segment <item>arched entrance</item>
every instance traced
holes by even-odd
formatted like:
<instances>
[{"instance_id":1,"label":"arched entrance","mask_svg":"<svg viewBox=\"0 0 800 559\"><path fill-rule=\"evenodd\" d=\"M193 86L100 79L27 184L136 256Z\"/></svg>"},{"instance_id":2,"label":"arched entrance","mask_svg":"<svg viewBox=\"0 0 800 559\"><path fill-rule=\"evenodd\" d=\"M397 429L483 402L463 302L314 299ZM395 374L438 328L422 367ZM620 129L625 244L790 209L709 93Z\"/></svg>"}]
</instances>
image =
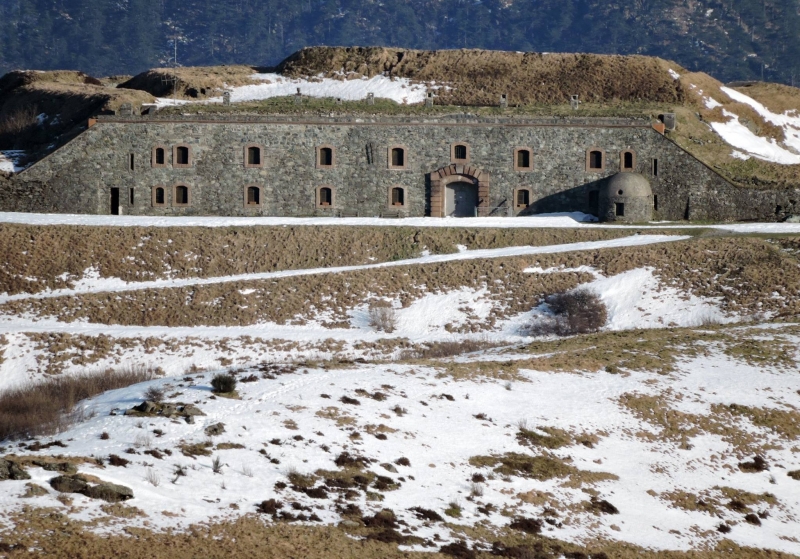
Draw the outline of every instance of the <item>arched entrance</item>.
<instances>
[{"instance_id":1,"label":"arched entrance","mask_svg":"<svg viewBox=\"0 0 800 559\"><path fill-rule=\"evenodd\" d=\"M489 215L489 173L480 169L466 165L452 164L430 173L430 216L435 217L468 217Z\"/></svg>"},{"instance_id":2,"label":"arched entrance","mask_svg":"<svg viewBox=\"0 0 800 559\"><path fill-rule=\"evenodd\" d=\"M454 182L445 186L445 216L450 217L475 217L477 214L478 198L478 189L477 185L467 182Z\"/></svg>"}]
</instances>

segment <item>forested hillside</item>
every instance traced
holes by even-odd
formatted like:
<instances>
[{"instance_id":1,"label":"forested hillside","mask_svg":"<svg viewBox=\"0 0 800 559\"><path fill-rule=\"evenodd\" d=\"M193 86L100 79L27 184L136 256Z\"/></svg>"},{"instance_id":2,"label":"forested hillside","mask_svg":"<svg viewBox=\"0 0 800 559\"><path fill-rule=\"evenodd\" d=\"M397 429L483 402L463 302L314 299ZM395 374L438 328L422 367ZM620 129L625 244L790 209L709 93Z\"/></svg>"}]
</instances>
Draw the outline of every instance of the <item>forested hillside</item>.
<instances>
[{"instance_id":1,"label":"forested hillside","mask_svg":"<svg viewBox=\"0 0 800 559\"><path fill-rule=\"evenodd\" d=\"M39 69L78 69L95 75L132 74L155 66L173 66L176 42L178 65L211 65L237 63L272 65L306 45L387 45L426 49L473 48L514 50L644 54L675 60L688 69L707 72L722 80L758 79L793 84L800 79L800 21L798 0L636 0L619 3L597 0L385 0L377 2L358 0L237 0L223 3L206 0L5 0L0 6L0 74L16 68Z\"/></svg>"}]
</instances>

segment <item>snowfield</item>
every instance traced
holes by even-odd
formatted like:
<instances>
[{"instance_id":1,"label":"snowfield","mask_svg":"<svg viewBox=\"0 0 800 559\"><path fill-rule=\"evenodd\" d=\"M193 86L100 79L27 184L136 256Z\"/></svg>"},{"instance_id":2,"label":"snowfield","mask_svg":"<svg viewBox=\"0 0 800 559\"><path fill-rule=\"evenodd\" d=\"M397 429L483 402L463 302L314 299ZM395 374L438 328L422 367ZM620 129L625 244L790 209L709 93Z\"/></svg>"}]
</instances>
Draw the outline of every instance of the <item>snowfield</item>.
<instances>
[{"instance_id":1,"label":"snowfield","mask_svg":"<svg viewBox=\"0 0 800 559\"><path fill-rule=\"evenodd\" d=\"M596 217L579 212L548 214L509 218L505 217L449 218L414 217L401 219L385 219L377 217L240 217L218 216L182 216L170 217L148 216L119 216L72 214L47 214L12 212L0 212L0 223L43 225L70 225L128 227L168 227L297 226L364 226L441 228L446 227L471 228L623 228L639 231L650 228L679 230L703 228L724 230L740 233L800 233L800 223L730 223L703 225L686 225L667 222L654 222L649 225L625 225L599 224Z\"/></svg>"},{"instance_id":2,"label":"snowfield","mask_svg":"<svg viewBox=\"0 0 800 559\"><path fill-rule=\"evenodd\" d=\"M164 379L108 393L81 404L88 418L57 437L67 448L55 447L36 453L104 457L114 454L131 461L124 467L82 465L80 471L133 488L135 498L128 502L148 515L123 523L161 529L253 513L257 504L267 499L307 506L323 524L341 521L334 504L337 491L329 488L325 498L313 498L290 487L274 488L292 472L319 475L314 484L321 486L326 471L339 471L334 461L343 451L372 461L365 471L388 478L390 489L351 492L348 498L368 515L390 507L416 536L430 541L437 532L444 543L463 537L457 527L484 521L501 528L516 517L551 518L543 533L565 541L584 542L597 538L627 541L651 549L699 549L726 537L742 545L799 553L795 518L800 506L800 484L785 474L799 465L790 443L744 419L737 426L770 446L768 471L748 474L737 467L746 458L719 435L704 433L691 437L689 446L661 435L660 427L643 422L620 401L630 395L663 398L680 411L710 417L713 405L775 406L775 401L797 402L795 373L773 367L751 367L714 350L707 357L682 359L678 371L666 376L647 373L554 373L523 370L520 377L508 383L491 379L457 380L430 366L392 364L323 369L307 366L266 379L259 369L241 371L239 379L254 373L258 380L239 384L240 399L211 398L209 383L213 371L176 379ZM111 414L140 402L149 385L161 386L171 395L170 401L196 402L205 414L194 423L155 417L137 418ZM545 457L567 465L571 474L542 479L500 473L469 458L513 453ZM532 430L552 427L596 442L576 443L550 450L525 446L516 438L520 423ZM743 521L744 514L723 506L736 491L768 497L747 509L763 515L760 527ZM0 486L0 520L23 505L17 497L25 491L25 481L5 481ZM669 495L683 491L721 504L715 514L678 508ZM75 494L73 517L86 520L104 516L97 502ZM419 520L412 507L434 510L456 526ZM208 456L189 457L180 453L181 444L210 443ZM603 514L592 508L588 491L617 508L619 514ZM32 481L46 488L54 473L32 467ZM41 506L60 506L51 489L34 501ZM225 433L209 438L204 429L223 422ZM461 506L461 518L444 516L454 501ZM721 535L716 527L729 520L732 532ZM214 474L212 462L218 456L222 471ZM186 476L174 476L177 465L186 468ZM470 481L477 472L487 479L476 484ZM144 453L156 449L161 458ZM121 523L104 529L121 530Z\"/></svg>"},{"instance_id":3,"label":"snowfield","mask_svg":"<svg viewBox=\"0 0 800 559\"><path fill-rule=\"evenodd\" d=\"M363 265L138 282L103 277L92 266L68 289L0 297L0 304L31 299L84 296L150 290L157 306L159 289L217 284L245 295L257 292L261 281L397 267L470 260L477 277L504 278L509 268L485 277L479 263L498 258L584 252L586 260L527 260L513 272L541 275L572 273L607 306L603 331L588 336L531 338L532 327L553 317L547 304L506 313L509 297L492 295L492 283L468 280L445 289L429 287L408 300L385 298L397 322L391 332L376 329L367 302L380 291L369 282L333 324L330 311L310 306L285 324L262 322L247 326L132 326L61 321L48 315L0 313L0 391L44 381L48 374L76 375L139 366L158 372L156 379L82 400L66 430L34 441L0 441L0 456L69 456L82 474L132 489L134 496L120 507L138 514L115 516L104 501L77 494L60 495L49 483L59 472L28 464L29 480L0 480L0 530L15 530L14 515L30 507L51 507L99 533L123 534L135 527L161 531L255 515L264 520L363 528L359 520L390 508L402 524L397 531L414 539L400 548L428 552L460 539L487 550L496 535L523 521L539 527L545 536L572 543L625 542L653 550L706 550L726 538L740 545L800 554L797 526L800 509L798 438L800 327L796 324L734 324L772 315L729 312L725 300L689 293L644 263L615 274L591 257L595 251L687 240L687 235L646 234L648 227L633 227L631 236L593 242L471 250ZM0 222L163 226L186 225L396 225L434 226L595 227L581 214L512 219L425 220L237 218L151 218L1 214ZM155 388L162 389L166 402L196 405L202 412L191 421L181 417L123 415ZM733 232L800 233L800 224L733 224L716 226ZM237 376L236 395L214 395L210 383L220 372ZM414 353L433 344L470 347L441 355ZM43 494L21 498L35 483ZM470 329L493 317L485 330ZM486 537L465 529L479 526Z\"/></svg>"}]
</instances>

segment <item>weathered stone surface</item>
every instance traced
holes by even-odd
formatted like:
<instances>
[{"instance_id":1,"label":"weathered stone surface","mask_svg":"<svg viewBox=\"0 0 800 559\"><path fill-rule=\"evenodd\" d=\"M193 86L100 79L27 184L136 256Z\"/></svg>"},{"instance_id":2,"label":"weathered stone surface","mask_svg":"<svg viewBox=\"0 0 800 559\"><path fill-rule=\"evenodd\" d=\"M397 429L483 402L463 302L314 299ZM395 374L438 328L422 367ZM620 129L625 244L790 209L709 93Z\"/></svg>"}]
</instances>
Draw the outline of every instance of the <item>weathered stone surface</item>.
<instances>
[{"instance_id":1,"label":"weathered stone surface","mask_svg":"<svg viewBox=\"0 0 800 559\"><path fill-rule=\"evenodd\" d=\"M455 142L469 145L469 160L456 166L479 174L481 215L517 214L575 210L592 213L590 192L599 191L606 178L620 171L620 157L626 150L635 152L634 172L646 176L659 203L653 219L731 220L752 219L775 221L800 212L800 190L766 191L736 187L655 130L647 120L579 118L525 119L513 117L427 117L323 118L240 115L233 117L106 117L65 146L13 178L0 192L1 210L110 214L111 188L119 188L122 215L348 215L375 216L398 210L390 205L390 190L397 185L405 189L404 215L419 216L431 214L431 203L442 204L430 187L452 164L451 147ZM514 170L513 151L521 147L533 149L533 164L529 170ZM332 167L319 167L316 163L317 147L328 144L335 149ZM391 169L388 146L407 146L403 169ZM245 147L253 143L263 148L261 166L245 166ZM587 150L597 147L606 155L601 170L586 169ZM190 166L173 166L174 148L180 144L190 147ZM317 191L321 186L333 187L333 206L317 207ZM176 185L189 186L189 205L172 205ZM249 207L245 203L246 186L260 187L260 203ZM166 159L164 166L152 166L151 157L155 146L164 146ZM520 188L530 190L529 207L517 207L515 195ZM162 206L153 205L153 187L164 186L167 202Z\"/></svg>"},{"instance_id":2,"label":"weathered stone surface","mask_svg":"<svg viewBox=\"0 0 800 559\"><path fill-rule=\"evenodd\" d=\"M100 483L92 485L86 481L79 475L71 475L69 476L58 476L50 480L50 485L56 490L63 493L75 493L82 494L90 498L104 500L111 503L125 501L133 498L133 493L131 489L125 486L109 483Z\"/></svg>"},{"instance_id":3,"label":"weathered stone surface","mask_svg":"<svg viewBox=\"0 0 800 559\"><path fill-rule=\"evenodd\" d=\"M49 481L52 488L62 493L80 493L89 487L87 482L73 475L64 475L53 478Z\"/></svg>"},{"instance_id":4,"label":"weathered stone surface","mask_svg":"<svg viewBox=\"0 0 800 559\"><path fill-rule=\"evenodd\" d=\"M88 497L95 499L100 499L112 503L125 501L134 498L133 491L128 487L120 485L107 483L86 487L81 493Z\"/></svg>"},{"instance_id":5,"label":"weathered stone surface","mask_svg":"<svg viewBox=\"0 0 800 559\"><path fill-rule=\"evenodd\" d=\"M222 422L210 425L205 428L204 431L207 436L216 436L220 435L225 432L225 427Z\"/></svg>"},{"instance_id":6,"label":"weathered stone surface","mask_svg":"<svg viewBox=\"0 0 800 559\"><path fill-rule=\"evenodd\" d=\"M78 470L74 464L67 462L50 462L38 460L34 460L32 463L37 466L38 466L47 471L60 472L66 474L76 474Z\"/></svg>"},{"instance_id":7,"label":"weathered stone surface","mask_svg":"<svg viewBox=\"0 0 800 559\"><path fill-rule=\"evenodd\" d=\"M124 415L137 416L161 416L170 418L173 417L181 417L188 418L194 416L204 416L205 414L196 406L192 404L174 403L157 403L149 401L145 401L140 404L126 411Z\"/></svg>"},{"instance_id":8,"label":"weathered stone surface","mask_svg":"<svg viewBox=\"0 0 800 559\"><path fill-rule=\"evenodd\" d=\"M4 459L0 459L0 481L9 480L24 480L31 479L30 475L21 467L15 463Z\"/></svg>"}]
</instances>

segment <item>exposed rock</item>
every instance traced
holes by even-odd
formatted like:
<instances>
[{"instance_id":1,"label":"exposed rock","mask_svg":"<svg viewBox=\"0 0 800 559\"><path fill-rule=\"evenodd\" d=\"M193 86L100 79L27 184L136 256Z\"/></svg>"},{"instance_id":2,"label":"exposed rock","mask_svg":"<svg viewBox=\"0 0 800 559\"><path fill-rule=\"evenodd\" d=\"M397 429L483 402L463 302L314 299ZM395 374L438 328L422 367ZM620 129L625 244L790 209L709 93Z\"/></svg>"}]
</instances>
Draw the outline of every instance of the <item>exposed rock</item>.
<instances>
[{"instance_id":1,"label":"exposed rock","mask_svg":"<svg viewBox=\"0 0 800 559\"><path fill-rule=\"evenodd\" d=\"M213 424L206 427L204 431L207 436L216 436L220 435L225 432L225 428L224 423L219 423Z\"/></svg>"},{"instance_id":2,"label":"exposed rock","mask_svg":"<svg viewBox=\"0 0 800 559\"><path fill-rule=\"evenodd\" d=\"M103 483L94 486L86 487L81 493L88 497L95 499L100 499L112 503L124 501L134 498L133 491L128 487L116 484L107 483Z\"/></svg>"},{"instance_id":3,"label":"exposed rock","mask_svg":"<svg viewBox=\"0 0 800 559\"><path fill-rule=\"evenodd\" d=\"M124 415L133 416L160 416L169 418L176 417L184 417L187 421L194 416L201 416L205 415L198 407L192 404L174 403L158 403L146 400L140 404L126 411Z\"/></svg>"},{"instance_id":4,"label":"exposed rock","mask_svg":"<svg viewBox=\"0 0 800 559\"><path fill-rule=\"evenodd\" d=\"M52 488L62 493L82 493L88 486L87 482L74 475L65 475L52 478L49 482Z\"/></svg>"},{"instance_id":5,"label":"exposed rock","mask_svg":"<svg viewBox=\"0 0 800 559\"><path fill-rule=\"evenodd\" d=\"M0 481L7 480L24 480L31 479L29 474L21 467L15 463L4 459L0 459Z\"/></svg>"},{"instance_id":6,"label":"exposed rock","mask_svg":"<svg viewBox=\"0 0 800 559\"><path fill-rule=\"evenodd\" d=\"M91 485L79 475L71 475L69 476L58 476L50 480L50 485L56 490L63 493L78 493L94 499L100 499L112 503L124 501L134 498L132 490L125 486L109 483L100 483Z\"/></svg>"},{"instance_id":7,"label":"exposed rock","mask_svg":"<svg viewBox=\"0 0 800 559\"><path fill-rule=\"evenodd\" d=\"M74 464L67 462L49 462L42 460L35 460L31 463L47 471L53 471L71 475L77 473L77 468Z\"/></svg>"},{"instance_id":8,"label":"exposed rock","mask_svg":"<svg viewBox=\"0 0 800 559\"><path fill-rule=\"evenodd\" d=\"M398 473L398 472L397 468L393 465L389 463L383 463L379 465L391 473Z\"/></svg>"}]
</instances>

